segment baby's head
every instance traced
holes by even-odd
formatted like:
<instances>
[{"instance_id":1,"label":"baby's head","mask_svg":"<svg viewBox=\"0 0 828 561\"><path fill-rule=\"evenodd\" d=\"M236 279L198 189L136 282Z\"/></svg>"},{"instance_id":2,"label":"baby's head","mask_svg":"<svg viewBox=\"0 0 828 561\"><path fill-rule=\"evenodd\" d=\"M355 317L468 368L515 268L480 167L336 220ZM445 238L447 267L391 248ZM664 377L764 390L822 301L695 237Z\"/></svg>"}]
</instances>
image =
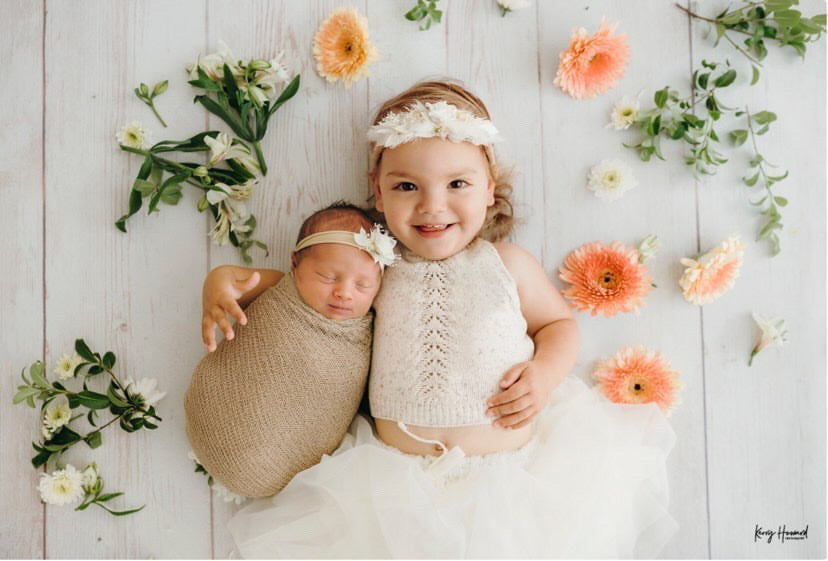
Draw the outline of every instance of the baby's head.
<instances>
[{"instance_id":1,"label":"baby's head","mask_svg":"<svg viewBox=\"0 0 828 561\"><path fill-rule=\"evenodd\" d=\"M381 267L367 251L360 249L348 232L358 233L362 229L369 233L374 225L363 209L341 201L314 213L304 221L300 229L296 249L291 255L292 269L298 292L306 304L329 319L342 320L361 317L368 312L381 285Z\"/></svg>"},{"instance_id":2,"label":"baby's head","mask_svg":"<svg viewBox=\"0 0 828 561\"><path fill-rule=\"evenodd\" d=\"M419 255L431 259L442 259L457 253L478 235L493 242L510 235L513 225L513 213L510 197L512 189L509 174L496 165L493 144L500 139L483 102L459 84L445 81L429 81L419 83L384 103L379 109L369 133L371 155L369 173L377 210L383 212L389 229L407 247Z\"/></svg>"}]
</instances>

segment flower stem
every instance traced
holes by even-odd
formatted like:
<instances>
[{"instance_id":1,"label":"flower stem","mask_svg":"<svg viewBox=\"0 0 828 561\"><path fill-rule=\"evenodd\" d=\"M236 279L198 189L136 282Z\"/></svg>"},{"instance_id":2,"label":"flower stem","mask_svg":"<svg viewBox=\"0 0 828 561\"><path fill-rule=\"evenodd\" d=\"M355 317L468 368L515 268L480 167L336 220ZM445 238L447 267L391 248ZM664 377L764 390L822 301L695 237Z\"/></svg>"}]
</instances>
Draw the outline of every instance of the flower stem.
<instances>
[{"instance_id":1,"label":"flower stem","mask_svg":"<svg viewBox=\"0 0 828 561\"><path fill-rule=\"evenodd\" d=\"M156 109L154 105L155 104L151 102L147 105L149 105L155 115L164 127L167 128L167 125Z\"/></svg>"},{"instance_id":2,"label":"flower stem","mask_svg":"<svg viewBox=\"0 0 828 561\"><path fill-rule=\"evenodd\" d=\"M263 175L267 175L267 166L260 146L259 141L253 141L253 144L260 167Z\"/></svg>"}]
</instances>

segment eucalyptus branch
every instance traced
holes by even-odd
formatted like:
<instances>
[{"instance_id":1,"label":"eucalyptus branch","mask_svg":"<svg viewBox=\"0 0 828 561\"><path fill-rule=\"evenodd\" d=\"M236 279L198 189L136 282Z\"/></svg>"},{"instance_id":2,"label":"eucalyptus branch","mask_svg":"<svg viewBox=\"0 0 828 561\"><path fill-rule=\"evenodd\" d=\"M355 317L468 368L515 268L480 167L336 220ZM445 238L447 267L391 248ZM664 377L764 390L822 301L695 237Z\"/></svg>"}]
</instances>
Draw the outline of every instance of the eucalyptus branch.
<instances>
[{"instance_id":1,"label":"eucalyptus branch","mask_svg":"<svg viewBox=\"0 0 828 561\"><path fill-rule=\"evenodd\" d=\"M440 23L443 12L436 7L439 0L417 0L417 4L406 13L405 18L410 21L418 21L420 30L428 30L433 22ZM507 12L503 11L504 17Z\"/></svg>"}]
</instances>

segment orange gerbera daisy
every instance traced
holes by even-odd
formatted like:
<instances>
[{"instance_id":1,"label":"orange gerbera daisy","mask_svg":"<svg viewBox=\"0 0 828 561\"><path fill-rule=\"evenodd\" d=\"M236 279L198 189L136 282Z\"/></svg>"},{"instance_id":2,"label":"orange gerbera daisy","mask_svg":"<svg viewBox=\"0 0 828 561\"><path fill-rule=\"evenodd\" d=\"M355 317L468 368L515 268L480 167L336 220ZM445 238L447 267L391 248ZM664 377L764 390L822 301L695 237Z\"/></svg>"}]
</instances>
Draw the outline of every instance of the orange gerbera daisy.
<instances>
[{"instance_id":1,"label":"orange gerbera daisy","mask_svg":"<svg viewBox=\"0 0 828 561\"><path fill-rule=\"evenodd\" d=\"M315 36L313 53L317 63L317 73L331 83L341 79L348 89L353 81L369 75L367 67L379 57L368 37L367 19L360 15L355 8L344 8L336 10L323 22Z\"/></svg>"},{"instance_id":2,"label":"orange gerbera daisy","mask_svg":"<svg viewBox=\"0 0 828 561\"><path fill-rule=\"evenodd\" d=\"M572 300L572 306L581 311L590 310L593 317L601 311L607 318L619 312L637 312L644 303L644 298L652 289L652 279L648 274L646 265L639 262L639 252L634 248L630 248L617 241L608 246L599 242L586 244L572 252L564 261L564 266L560 268L560 279L574 285L563 291L563 295Z\"/></svg>"},{"instance_id":3,"label":"orange gerbera daisy","mask_svg":"<svg viewBox=\"0 0 828 561\"><path fill-rule=\"evenodd\" d=\"M658 352L646 349L639 345L632 347L624 347L612 357L598 363L592 373L599 388L609 400L618 403L633 404L655 402L667 417L674 407L680 403L678 393L681 388L680 375Z\"/></svg>"},{"instance_id":4,"label":"orange gerbera daisy","mask_svg":"<svg viewBox=\"0 0 828 561\"><path fill-rule=\"evenodd\" d=\"M562 91L577 99L590 98L608 91L623 74L629 55L629 48L627 43L626 34L611 36L617 25L608 26L603 20L597 33L591 37L587 37L587 31L583 28L574 29L568 49L560 53L560 62L554 82Z\"/></svg>"},{"instance_id":5,"label":"orange gerbera daisy","mask_svg":"<svg viewBox=\"0 0 828 561\"><path fill-rule=\"evenodd\" d=\"M682 258L680 261L686 268L679 284L687 301L698 305L706 304L716 299L732 287L740 272L745 244L736 236L732 236L697 259Z\"/></svg>"}]
</instances>

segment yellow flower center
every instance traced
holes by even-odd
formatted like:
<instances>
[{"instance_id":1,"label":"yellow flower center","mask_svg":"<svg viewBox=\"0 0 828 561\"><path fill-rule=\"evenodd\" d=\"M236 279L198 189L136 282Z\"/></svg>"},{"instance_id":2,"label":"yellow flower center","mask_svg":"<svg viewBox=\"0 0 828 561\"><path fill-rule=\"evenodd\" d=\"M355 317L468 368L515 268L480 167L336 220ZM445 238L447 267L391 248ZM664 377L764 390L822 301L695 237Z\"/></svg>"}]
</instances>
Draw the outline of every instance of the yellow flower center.
<instances>
[{"instance_id":1,"label":"yellow flower center","mask_svg":"<svg viewBox=\"0 0 828 561\"><path fill-rule=\"evenodd\" d=\"M622 111L622 116L627 117L631 116L633 112L632 109L628 108Z\"/></svg>"},{"instance_id":2,"label":"yellow flower center","mask_svg":"<svg viewBox=\"0 0 828 561\"><path fill-rule=\"evenodd\" d=\"M599 273L597 281L600 286L606 290L613 290L617 288L620 283L620 278L614 271L606 269Z\"/></svg>"},{"instance_id":3,"label":"yellow flower center","mask_svg":"<svg viewBox=\"0 0 828 561\"><path fill-rule=\"evenodd\" d=\"M619 180L619 175L614 171L609 171L604 174L603 179L604 184L609 187L617 187Z\"/></svg>"}]
</instances>

